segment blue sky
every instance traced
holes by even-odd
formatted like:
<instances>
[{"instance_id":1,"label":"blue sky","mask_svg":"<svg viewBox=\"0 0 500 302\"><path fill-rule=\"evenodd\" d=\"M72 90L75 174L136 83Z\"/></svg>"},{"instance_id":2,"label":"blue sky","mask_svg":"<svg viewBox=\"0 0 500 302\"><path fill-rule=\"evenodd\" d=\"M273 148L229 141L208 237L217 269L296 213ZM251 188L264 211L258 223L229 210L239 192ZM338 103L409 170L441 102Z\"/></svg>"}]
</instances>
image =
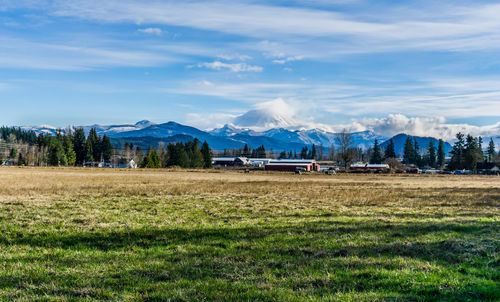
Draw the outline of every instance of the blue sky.
<instances>
[{"instance_id":1,"label":"blue sky","mask_svg":"<svg viewBox=\"0 0 500 302\"><path fill-rule=\"evenodd\" d=\"M491 134L500 128L500 3L493 1L418 1L310 0L280 1L159 1L112 0L2 0L0 4L0 95L2 123L8 125L27 125L48 124L59 126L99 123L127 123L145 119L161 122L172 120L205 128L220 126L248 110L276 101L287 105L273 107L311 126L336 127L346 125L365 127L382 123L405 124L431 123L441 131L468 127Z\"/></svg>"}]
</instances>

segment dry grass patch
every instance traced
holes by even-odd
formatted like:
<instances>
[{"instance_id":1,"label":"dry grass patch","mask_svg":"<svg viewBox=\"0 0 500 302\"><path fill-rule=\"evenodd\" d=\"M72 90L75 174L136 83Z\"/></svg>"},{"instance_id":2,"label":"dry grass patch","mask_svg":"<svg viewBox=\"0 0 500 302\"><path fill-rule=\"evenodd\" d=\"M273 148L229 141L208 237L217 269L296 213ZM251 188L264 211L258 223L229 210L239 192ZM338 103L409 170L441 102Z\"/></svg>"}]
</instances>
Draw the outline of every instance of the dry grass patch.
<instances>
[{"instance_id":1,"label":"dry grass patch","mask_svg":"<svg viewBox=\"0 0 500 302\"><path fill-rule=\"evenodd\" d=\"M215 300L317 301L334 300L500 300L499 249L500 179L496 177L373 175L298 175L283 173L255 173L155 170L1 168L0 173L0 300L161 300L184 301Z\"/></svg>"}]
</instances>

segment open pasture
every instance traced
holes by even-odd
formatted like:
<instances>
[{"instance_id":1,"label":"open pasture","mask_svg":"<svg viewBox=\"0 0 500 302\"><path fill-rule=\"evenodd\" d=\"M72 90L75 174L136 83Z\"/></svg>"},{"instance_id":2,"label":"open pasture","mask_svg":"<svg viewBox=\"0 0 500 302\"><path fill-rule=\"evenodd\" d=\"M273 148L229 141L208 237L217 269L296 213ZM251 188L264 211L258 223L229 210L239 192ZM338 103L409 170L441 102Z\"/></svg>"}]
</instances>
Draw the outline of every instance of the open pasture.
<instances>
[{"instance_id":1,"label":"open pasture","mask_svg":"<svg viewBox=\"0 0 500 302\"><path fill-rule=\"evenodd\" d=\"M48 168L0 168L0 300L18 300L219 301L338 301L500 300L500 177L472 176L346 175L298 175L282 173L250 173L207 171L136 170Z\"/></svg>"}]
</instances>

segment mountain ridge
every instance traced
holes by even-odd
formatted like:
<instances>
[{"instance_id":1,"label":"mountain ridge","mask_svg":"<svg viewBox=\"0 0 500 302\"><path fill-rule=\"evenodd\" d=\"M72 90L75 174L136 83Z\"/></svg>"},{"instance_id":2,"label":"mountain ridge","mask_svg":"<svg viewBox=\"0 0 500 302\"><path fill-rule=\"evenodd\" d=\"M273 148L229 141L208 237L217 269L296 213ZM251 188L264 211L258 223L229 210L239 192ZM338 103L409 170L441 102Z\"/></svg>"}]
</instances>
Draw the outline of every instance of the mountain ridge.
<instances>
[{"instance_id":1,"label":"mountain ridge","mask_svg":"<svg viewBox=\"0 0 500 302\"><path fill-rule=\"evenodd\" d=\"M228 123L222 127L206 131L172 121L159 124L145 120L132 124L106 125L91 125L82 127L87 134L91 128L95 128L99 135L106 135L112 138L115 145L128 139L132 142L145 145L149 142L154 145L161 142L168 143L177 140L185 142L189 138L196 138L202 141L207 141L214 150L235 149L241 148L247 143L252 149L264 145L268 150L283 151L298 151L305 146L318 145L328 149L332 146L337 147L336 138L337 134L323 129L316 128L304 130L292 130L281 127L269 129L260 132L249 128L239 127ZM389 138L370 131L352 132L353 146L365 149L371 148L376 138L380 143L383 150L387 145ZM54 135L59 130L54 127L45 125L38 127L20 127L25 130ZM401 133L392 137L396 145L396 154L401 153L408 134ZM430 140L434 140L437 147L437 139L429 137L410 136L416 139L422 149L426 148ZM446 142L445 149L447 153L451 150L451 145ZM80 127L70 126L63 131L70 131Z\"/></svg>"}]
</instances>

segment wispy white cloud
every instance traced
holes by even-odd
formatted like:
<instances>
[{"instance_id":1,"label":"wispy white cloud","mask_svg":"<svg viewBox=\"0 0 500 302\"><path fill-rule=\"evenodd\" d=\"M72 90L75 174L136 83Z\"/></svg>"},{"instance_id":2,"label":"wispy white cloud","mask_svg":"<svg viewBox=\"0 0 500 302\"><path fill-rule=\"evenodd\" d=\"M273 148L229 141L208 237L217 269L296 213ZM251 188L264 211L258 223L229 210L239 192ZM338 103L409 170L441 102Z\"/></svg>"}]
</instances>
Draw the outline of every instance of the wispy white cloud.
<instances>
[{"instance_id":1,"label":"wispy white cloud","mask_svg":"<svg viewBox=\"0 0 500 302\"><path fill-rule=\"evenodd\" d=\"M285 64L289 62L299 61L303 59L303 56L291 56L287 57L281 57L272 61L273 63L278 64Z\"/></svg>"},{"instance_id":2,"label":"wispy white cloud","mask_svg":"<svg viewBox=\"0 0 500 302\"><path fill-rule=\"evenodd\" d=\"M222 69L228 70L234 72L259 72L263 71L263 67L259 66L251 65L249 65L245 63L226 63L219 61L216 61L212 62L199 63L199 64L195 65L200 68L205 68L217 70L224 70Z\"/></svg>"},{"instance_id":3,"label":"wispy white cloud","mask_svg":"<svg viewBox=\"0 0 500 302\"><path fill-rule=\"evenodd\" d=\"M216 0L208 2L202 1L190 1L186 2L172 1L152 2L147 5L137 0L111 0L107 1L89 0L44 1L38 0L10 1L0 6L4 10L27 7L45 12L50 16L65 16L100 22L176 26L233 34L242 37L241 41L222 41L215 47L209 43L193 43L149 44L148 47L173 51L182 56L201 55L226 60L236 59L244 61L249 59L250 55L237 55L238 53L251 51L271 54L273 63L283 64L305 58L313 60L339 60L338 56L357 54L403 51L462 51L495 50L500 49L500 19L496 17L500 14L500 4L478 4L471 6L445 3L422 6L414 5L383 7L372 12L360 11L339 12L323 6L313 8L274 5L253 2ZM164 33L159 27L145 27L140 32L156 35ZM311 1L295 1L303 5L311 4ZM113 51L122 51L117 44ZM153 56L163 56L160 52ZM153 55L148 52L145 57Z\"/></svg>"},{"instance_id":4,"label":"wispy white cloud","mask_svg":"<svg viewBox=\"0 0 500 302\"><path fill-rule=\"evenodd\" d=\"M188 95L192 95L213 96L246 103L254 104L279 97L290 99L294 94L293 92L301 86L296 84L264 83L226 83L204 80L200 80L196 81L185 81L172 86L160 88L160 91L177 94Z\"/></svg>"},{"instance_id":5,"label":"wispy white cloud","mask_svg":"<svg viewBox=\"0 0 500 302\"><path fill-rule=\"evenodd\" d=\"M36 69L59 70L89 70L104 67L124 66L131 67L154 66L180 60L174 56L144 49L133 49L129 48L125 50L117 47L95 46L83 46L76 44L60 44L41 42L37 42L16 38L8 38L4 37L0 39L0 68L17 68Z\"/></svg>"},{"instance_id":6,"label":"wispy white cloud","mask_svg":"<svg viewBox=\"0 0 500 302\"><path fill-rule=\"evenodd\" d=\"M147 4L138 0L15 0L0 1L0 10L30 9L54 22L81 22L81 26L62 28L56 32L48 30L48 35L20 34L13 28L4 29L0 42L0 68L17 68L55 70L92 70L119 67L160 67L172 63L201 69L230 71L235 73L252 72L238 75L200 70L186 72L178 82L172 81L167 88L164 83L151 83L173 94L212 96L236 102L230 104L248 106L276 98L306 104L304 111L309 116L341 116L346 117L399 115L427 117L438 116L453 118L476 116L500 116L500 79L496 73L499 61L493 57L500 48L500 4L442 2L377 4L377 8L367 9L358 0L294 0L292 5L287 1L229 1L225 0L203 1L154 1ZM367 78L378 76L382 61L368 59L368 68L359 67L364 61L349 61L346 55L404 52L405 63L409 55L436 52L418 72L411 71L412 66L394 67L389 75L379 75L386 83ZM334 73L308 68L294 68L293 74L288 63L305 59L311 64L333 60L340 67ZM446 53L445 64L441 61L444 52L474 52L464 60L468 74L484 74L478 78L451 78L439 74L453 74L465 54L461 53L454 57ZM487 67L470 59L473 55L479 59L484 54L490 57ZM166 32L174 27L185 35L175 39ZM87 27L92 31L80 35L70 30ZM150 39L134 32L155 35L163 34L161 39ZM434 62L453 66L439 71L433 66ZM340 72L354 66L354 71L348 70L345 81L331 79L344 77ZM96 32L91 22L98 24L103 31ZM409 120L407 124L418 125L418 120ZM204 80L191 78L193 72ZM397 125L396 118L390 118L392 125ZM363 126L370 127L369 121L364 121ZM406 77L406 81L398 81L398 77ZM170 76L170 70L161 75ZM336 8L347 3L348 7Z\"/></svg>"},{"instance_id":7,"label":"wispy white cloud","mask_svg":"<svg viewBox=\"0 0 500 302\"><path fill-rule=\"evenodd\" d=\"M219 128L223 126L233 119L238 116L236 114L224 113L212 113L208 114L204 113L188 113L186 116L186 123L193 126L197 127L201 129L208 129Z\"/></svg>"},{"instance_id":8,"label":"wispy white cloud","mask_svg":"<svg viewBox=\"0 0 500 302\"><path fill-rule=\"evenodd\" d=\"M148 27L149 28L138 29L138 31L142 33L155 35L160 36L164 33L163 32L162 29L158 28Z\"/></svg>"},{"instance_id":9,"label":"wispy white cloud","mask_svg":"<svg viewBox=\"0 0 500 302\"><path fill-rule=\"evenodd\" d=\"M186 81L171 87L163 88L168 92L180 94L214 96L236 101L253 104L280 97L287 100L293 100L306 104L310 111L317 111L318 113L356 117L367 115L374 116L403 113L415 116L445 116L449 118L457 118L471 116L500 116L500 90L497 86L495 80L468 79L451 79L447 81L424 81L411 85L400 85L389 82L383 85L375 83L368 86L339 83L317 83L313 82L289 83L276 83L248 82L231 83L215 81ZM469 82L458 89L454 87L462 82Z\"/></svg>"},{"instance_id":10,"label":"wispy white cloud","mask_svg":"<svg viewBox=\"0 0 500 302\"><path fill-rule=\"evenodd\" d=\"M220 59L221 59L229 61L233 60L237 60L244 61L252 59L252 57L248 55L234 54L221 54L216 56Z\"/></svg>"},{"instance_id":11,"label":"wispy white cloud","mask_svg":"<svg viewBox=\"0 0 500 302\"><path fill-rule=\"evenodd\" d=\"M314 38L327 37L341 39L336 41L328 41L331 45L327 50L335 51L335 44L342 46L336 52L347 52L353 50L360 52L387 51L406 49L460 51L475 49L498 49L500 45L500 36L498 30L500 21L497 17L500 12L500 4L479 4L471 6L440 4L404 10L386 7L372 14L340 13L331 10L222 1L200 2L195 1L185 2L153 2L146 6L141 1L123 0L100 1L94 0L81 1L71 0L58 3L52 12L57 15L74 17L105 22L128 22L140 24L162 24L188 27L204 30L215 31L262 39L274 39L291 42L290 37Z\"/></svg>"}]
</instances>

